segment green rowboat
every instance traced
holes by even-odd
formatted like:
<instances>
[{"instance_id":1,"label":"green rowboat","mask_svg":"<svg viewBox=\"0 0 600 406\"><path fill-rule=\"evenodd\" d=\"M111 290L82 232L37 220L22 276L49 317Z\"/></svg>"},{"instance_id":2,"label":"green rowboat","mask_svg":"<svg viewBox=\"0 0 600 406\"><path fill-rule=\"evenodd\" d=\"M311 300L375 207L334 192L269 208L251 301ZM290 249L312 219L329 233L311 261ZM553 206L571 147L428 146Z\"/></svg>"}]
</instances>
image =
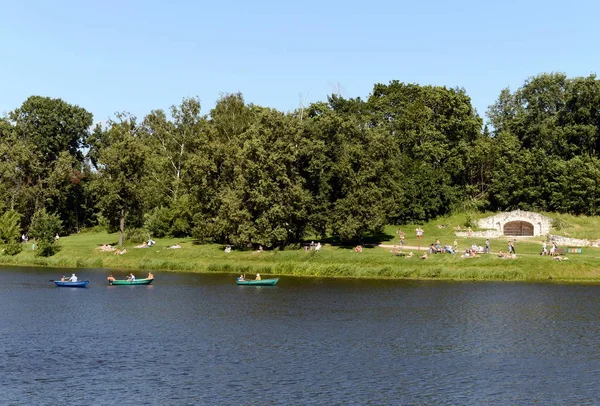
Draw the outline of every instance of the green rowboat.
<instances>
[{"instance_id":1,"label":"green rowboat","mask_svg":"<svg viewBox=\"0 0 600 406\"><path fill-rule=\"evenodd\" d=\"M154 279L137 279L135 280L115 280L109 281L109 285L147 285L152 283Z\"/></svg>"},{"instance_id":2,"label":"green rowboat","mask_svg":"<svg viewBox=\"0 0 600 406\"><path fill-rule=\"evenodd\" d=\"M262 286L272 286L278 283L279 278L273 278L273 279L251 280L237 280L236 283L238 285L243 285Z\"/></svg>"}]
</instances>

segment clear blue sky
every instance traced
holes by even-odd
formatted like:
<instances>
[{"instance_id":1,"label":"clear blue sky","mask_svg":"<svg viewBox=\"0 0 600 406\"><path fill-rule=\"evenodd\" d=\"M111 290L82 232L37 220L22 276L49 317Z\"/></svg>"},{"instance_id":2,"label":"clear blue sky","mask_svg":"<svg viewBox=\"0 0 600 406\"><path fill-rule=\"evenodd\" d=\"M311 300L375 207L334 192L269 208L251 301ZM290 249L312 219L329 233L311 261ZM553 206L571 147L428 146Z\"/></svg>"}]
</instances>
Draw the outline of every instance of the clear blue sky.
<instances>
[{"instance_id":1,"label":"clear blue sky","mask_svg":"<svg viewBox=\"0 0 600 406\"><path fill-rule=\"evenodd\" d=\"M367 97L375 83L385 83L395 79L403 82L464 87L481 116L505 86L516 90L529 77L544 72L564 72L569 76L586 76L597 71L600 61L598 46L600 42L600 1L513 0L489 2L479 0L383 1L272 1L114 0L95 1L81 0L3 2L0 6L0 115L18 107L30 95L58 97L83 107L94 114L96 121L105 120L118 111L128 111L141 118L152 109L165 109L189 96L200 96L204 113L208 113L222 93L242 91L246 101L287 111L298 107L302 98L305 103L322 100L335 91L346 97Z\"/></svg>"}]
</instances>

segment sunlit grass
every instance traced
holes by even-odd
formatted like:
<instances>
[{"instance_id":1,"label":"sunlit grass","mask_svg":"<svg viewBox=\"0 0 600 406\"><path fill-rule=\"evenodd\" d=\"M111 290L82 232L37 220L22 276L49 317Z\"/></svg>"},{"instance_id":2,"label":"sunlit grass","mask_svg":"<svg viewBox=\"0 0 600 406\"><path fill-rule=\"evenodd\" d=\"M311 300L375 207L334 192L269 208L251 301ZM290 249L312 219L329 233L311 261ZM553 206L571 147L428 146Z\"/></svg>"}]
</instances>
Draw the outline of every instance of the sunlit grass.
<instances>
[{"instance_id":1,"label":"sunlit grass","mask_svg":"<svg viewBox=\"0 0 600 406\"><path fill-rule=\"evenodd\" d=\"M287 249L259 252L234 250L230 253L225 253L222 245L213 244L199 245L189 238L179 239L157 239L157 246L137 250L133 244L126 244L127 254L115 256L113 252L101 252L96 248L102 244L115 244L118 239L118 234L96 233L78 234L60 238L61 250L53 257L45 258L35 257L30 244L24 245L24 251L13 257L4 255L0 256L0 263L8 265L28 265L58 267L99 268L168 271L235 273L332 277L441 279L463 280L550 281L600 281L600 248L583 248L582 254L567 254L568 260L559 262L548 256L539 256L542 238L519 239L516 244L518 259L500 259L494 253L507 250L507 238L491 239L492 254L468 258L461 257L460 252L472 244L484 245L484 238L459 238L454 237L454 227L459 224L463 227L467 219L467 215L456 215L419 225L425 232L421 244L421 251L406 248L406 252L413 251L415 256L409 259L393 255L389 247L366 248L360 253L355 253L351 247L343 247L326 244L320 252ZM560 217L565 228L553 232L563 235L565 231L573 238L593 238L600 229L600 219L564 215ZM417 224L398 227L391 225L385 228L381 244L398 245L396 230L400 227L406 234L406 246L417 246L419 242L414 232ZM425 261L418 258L424 249L438 238L443 243L451 244L456 238L459 246L459 255L442 254L432 255ZM180 243L182 249L166 249L176 243Z\"/></svg>"}]
</instances>

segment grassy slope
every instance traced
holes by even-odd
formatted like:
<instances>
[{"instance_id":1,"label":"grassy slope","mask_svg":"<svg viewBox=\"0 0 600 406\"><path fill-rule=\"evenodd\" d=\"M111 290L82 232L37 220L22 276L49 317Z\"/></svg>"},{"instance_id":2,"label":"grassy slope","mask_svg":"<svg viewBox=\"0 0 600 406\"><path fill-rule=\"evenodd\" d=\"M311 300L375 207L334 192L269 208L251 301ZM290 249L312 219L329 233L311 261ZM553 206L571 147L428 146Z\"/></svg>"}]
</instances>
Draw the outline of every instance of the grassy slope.
<instances>
[{"instance_id":1,"label":"grassy slope","mask_svg":"<svg viewBox=\"0 0 600 406\"><path fill-rule=\"evenodd\" d=\"M600 281L600 249L584 248L582 254L568 254L569 260L560 262L539 255L542 237L518 241L516 245L518 259L501 259L494 255L484 255L474 258L463 258L458 255L440 254L431 256L425 262L415 257L409 259L393 256L388 248L379 247L366 249L361 253L355 253L351 248L326 245L321 252L299 250L267 251L260 253L249 251L234 251L227 254L220 245L195 245L192 239L159 239L155 247L144 249L134 249L132 244L125 245L128 251L125 255L117 256L110 252L101 252L95 248L104 243L116 244L117 234L89 233L60 238L61 251L53 257L47 258L34 257L30 243L23 252L14 257L0 256L0 263L15 265L38 265L42 266L129 269L241 273L345 277L360 277L477 280L509 280ZM421 226L424 231L422 246L426 246L438 239L444 244L454 241L453 227L459 224L464 225L466 218L464 214L436 220ZM562 234L567 231L571 237L595 239L600 225L600 219L569 216L560 216L570 226L555 233ZM384 244L395 244L397 226L388 226L377 240ZM406 246L418 245L414 231L416 224L399 227L406 232ZM459 251L473 244L484 245L484 238L458 239ZM492 251L506 250L506 238L491 240ZM183 248L171 250L165 247L179 242ZM442 229L437 225L448 225Z\"/></svg>"}]
</instances>

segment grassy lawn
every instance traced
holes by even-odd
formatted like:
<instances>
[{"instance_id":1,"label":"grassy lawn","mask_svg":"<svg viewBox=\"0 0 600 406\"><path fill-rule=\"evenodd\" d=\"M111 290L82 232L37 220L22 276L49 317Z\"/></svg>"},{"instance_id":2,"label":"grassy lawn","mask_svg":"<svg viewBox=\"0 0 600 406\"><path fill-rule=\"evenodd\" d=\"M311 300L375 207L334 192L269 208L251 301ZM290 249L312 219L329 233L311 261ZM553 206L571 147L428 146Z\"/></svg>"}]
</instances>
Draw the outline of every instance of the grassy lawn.
<instances>
[{"instance_id":1,"label":"grassy lawn","mask_svg":"<svg viewBox=\"0 0 600 406\"><path fill-rule=\"evenodd\" d=\"M507 250L507 238L491 239L492 254L468 258L461 257L460 252L473 244L484 245L485 238L456 238L454 234L454 227L459 224L464 227L467 220L466 215L458 215L419 225L424 231L424 237L421 242L422 251L438 238L442 244L452 244L455 237L459 246L459 254L431 254L427 260L419 260L420 253L413 249L405 249L406 253L413 250L415 257L405 258L393 255L390 248L378 247L366 248L359 254L350 247L326 244L320 252L300 250L276 250L260 252L234 250L230 253L225 253L222 245L198 245L191 239L156 239L156 246L143 249L134 249L135 244L126 244L127 254L114 256L114 252L102 252L96 248L103 244L117 245L118 235L103 233L84 233L60 238L61 251L54 256L47 258L35 257L30 243L24 246L24 251L14 257L0 255L0 263L7 265L30 265L60 267L103 268L130 270L175 271L263 274L344 277L475 280L537 281L579 281L600 282L600 249L584 247L581 254L567 254L568 260L559 262L548 256L540 256L542 237L517 240L516 247L518 257L514 259L502 259L493 253ZM593 239L597 238L596 230L600 230L600 218L549 215L561 218L564 228L553 233L562 235L566 231L571 237ZM384 233L366 239L366 243L398 244L396 230L400 227L406 234L406 246L417 246L419 242L414 231L417 225L406 225L399 227L391 225L385 228ZM181 244L181 249L166 249L176 243Z\"/></svg>"}]
</instances>

